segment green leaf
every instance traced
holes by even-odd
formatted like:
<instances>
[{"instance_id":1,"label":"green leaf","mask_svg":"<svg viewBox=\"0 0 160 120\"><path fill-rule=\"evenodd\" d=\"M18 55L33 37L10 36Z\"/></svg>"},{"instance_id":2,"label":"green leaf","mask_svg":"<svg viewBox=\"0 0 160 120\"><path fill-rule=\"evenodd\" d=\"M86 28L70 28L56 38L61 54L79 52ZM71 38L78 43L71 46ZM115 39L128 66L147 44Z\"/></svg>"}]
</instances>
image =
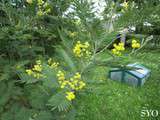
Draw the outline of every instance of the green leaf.
<instances>
[{"instance_id":1,"label":"green leaf","mask_svg":"<svg viewBox=\"0 0 160 120\"><path fill-rule=\"evenodd\" d=\"M45 87L53 88L57 88L59 86L56 76L56 71L48 66L49 65L44 64L46 65L43 65L43 75L46 77L41 81L43 81L43 85L47 86Z\"/></svg>"},{"instance_id":2,"label":"green leaf","mask_svg":"<svg viewBox=\"0 0 160 120\"><path fill-rule=\"evenodd\" d=\"M46 103L48 100L50 96L49 95L47 90L45 90L45 88L43 86L36 84L32 85L29 85L25 87L26 96L29 101L29 102L32 107L32 108L37 109L46 109Z\"/></svg>"},{"instance_id":3,"label":"green leaf","mask_svg":"<svg viewBox=\"0 0 160 120\"><path fill-rule=\"evenodd\" d=\"M66 115L66 120L75 120L76 114L76 109L72 107L72 108Z\"/></svg>"},{"instance_id":4,"label":"green leaf","mask_svg":"<svg viewBox=\"0 0 160 120\"><path fill-rule=\"evenodd\" d=\"M36 116L34 120L54 120L53 116L50 111L40 111L37 116Z\"/></svg>"},{"instance_id":5,"label":"green leaf","mask_svg":"<svg viewBox=\"0 0 160 120\"><path fill-rule=\"evenodd\" d=\"M58 93L54 95L49 99L48 103L49 101L48 105L51 106L52 106L52 110L58 109L60 111L67 111L71 106L71 102L66 99L64 93Z\"/></svg>"},{"instance_id":6,"label":"green leaf","mask_svg":"<svg viewBox=\"0 0 160 120\"><path fill-rule=\"evenodd\" d=\"M26 84L30 84L38 82L40 80L33 78L35 77L30 76L25 73L18 73L19 76L21 80L20 82L23 82L21 83L25 82Z\"/></svg>"},{"instance_id":7,"label":"green leaf","mask_svg":"<svg viewBox=\"0 0 160 120\"><path fill-rule=\"evenodd\" d=\"M58 32L60 37L62 41L63 46L65 46L67 48L73 47L71 46L73 42L73 41L69 39L68 40L66 35L64 35L65 31L64 29L63 31L58 29Z\"/></svg>"},{"instance_id":8,"label":"green leaf","mask_svg":"<svg viewBox=\"0 0 160 120\"><path fill-rule=\"evenodd\" d=\"M71 53L69 51L65 51L67 50L65 49L60 46L58 46L56 51L57 53L63 61L64 62L68 65L66 66L69 67L72 72L76 72L77 70L76 66L74 61L75 61L72 55L68 53Z\"/></svg>"}]
</instances>

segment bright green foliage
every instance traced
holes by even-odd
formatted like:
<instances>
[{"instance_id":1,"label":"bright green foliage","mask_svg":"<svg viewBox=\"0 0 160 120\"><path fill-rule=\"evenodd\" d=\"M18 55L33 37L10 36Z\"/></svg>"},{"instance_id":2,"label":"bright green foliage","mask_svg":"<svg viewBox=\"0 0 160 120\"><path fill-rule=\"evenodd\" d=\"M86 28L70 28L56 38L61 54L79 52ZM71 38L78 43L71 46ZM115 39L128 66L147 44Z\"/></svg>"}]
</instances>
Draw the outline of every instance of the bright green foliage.
<instances>
[{"instance_id":1,"label":"bright green foliage","mask_svg":"<svg viewBox=\"0 0 160 120\"><path fill-rule=\"evenodd\" d=\"M0 96L0 120L76 120L104 120L112 118L114 119L117 112L121 111L121 108L125 107L128 111L127 113L123 108L121 112L130 116L134 115L132 112L132 106L136 105L133 111L140 110L139 108L146 103L149 103L152 108L157 107L158 99L153 101L153 99L149 97L152 92L149 85L147 84L146 88L148 92L146 97L145 94L145 90L137 95L141 96L145 97L145 102L142 98L128 99L128 95L136 96L135 92L139 92L134 89L109 82L103 82L106 78L106 73L109 67L123 67L130 62L134 62L139 59L135 60L130 56L146 46L148 36L142 41L140 46L133 50L126 48L122 55L123 56L116 56L111 51L106 49L110 42L117 35L118 31L127 26L135 25L137 31L141 30L141 26L138 24L143 24L143 22L148 22L154 25L154 30L142 32L151 35L150 33L159 34L158 30L159 20L159 0L152 1L150 0L142 2L135 0L127 2L122 6L119 5L125 1L117 0L119 1L106 0L106 7L102 15L104 19L102 20L96 17L93 5L95 3L88 0L13 0L0 0ZM127 104L119 102L116 105L117 100L125 98L130 105L127 108ZM151 62L146 62L150 67L158 71L158 67ZM158 86L151 81L152 88L155 93L158 91ZM123 115L119 115L119 119L127 119L127 117ZM115 14L122 14L117 19L113 19ZM64 79L62 74L58 76L59 71L66 73ZM47 61L50 58L54 58L51 64ZM80 83L76 87L72 84L74 82ZM42 65L37 64L37 60L41 60ZM150 55L153 60L156 61L158 60ZM102 83L102 86L98 87L98 83ZM140 58L147 57L142 54ZM72 7L73 11L67 11ZM156 94L150 97L156 98ZM138 118L136 113L136 116L130 118ZM119 91L118 88L125 89ZM135 7L132 1L135 1ZM158 77L154 74L156 80ZM137 30L138 26L140 26L139 30ZM129 93L124 93L125 90ZM81 90L82 87L86 88Z\"/></svg>"}]
</instances>

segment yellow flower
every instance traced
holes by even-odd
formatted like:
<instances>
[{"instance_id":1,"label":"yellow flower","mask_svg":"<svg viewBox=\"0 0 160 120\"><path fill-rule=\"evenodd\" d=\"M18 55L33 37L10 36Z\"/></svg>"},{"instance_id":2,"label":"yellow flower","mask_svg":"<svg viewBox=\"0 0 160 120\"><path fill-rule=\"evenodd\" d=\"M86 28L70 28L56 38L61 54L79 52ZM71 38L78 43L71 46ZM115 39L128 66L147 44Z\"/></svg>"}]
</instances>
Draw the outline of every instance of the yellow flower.
<instances>
[{"instance_id":1,"label":"yellow flower","mask_svg":"<svg viewBox=\"0 0 160 120\"><path fill-rule=\"evenodd\" d=\"M52 58L49 58L48 60L48 64L51 68L55 68L56 69L58 67L59 63L58 62L54 62Z\"/></svg>"},{"instance_id":2,"label":"yellow flower","mask_svg":"<svg viewBox=\"0 0 160 120\"><path fill-rule=\"evenodd\" d=\"M82 81L80 81L79 84L79 89L81 89L87 85Z\"/></svg>"},{"instance_id":3,"label":"yellow flower","mask_svg":"<svg viewBox=\"0 0 160 120\"><path fill-rule=\"evenodd\" d=\"M132 43L132 48L136 48L134 49L139 48L140 48L140 44L138 43L134 43L133 45Z\"/></svg>"},{"instance_id":4,"label":"yellow flower","mask_svg":"<svg viewBox=\"0 0 160 120\"><path fill-rule=\"evenodd\" d=\"M65 76L63 72L62 71L58 71L57 75L59 84L60 84L60 88L62 88L62 89L66 87L67 88L73 90L78 90L82 89L85 85L85 84L81 79L81 74L79 72L75 73L75 75L68 80L65 79Z\"/></svg>"},{"instance_id":5,"label":"yellow flower","mask_svg":"<svg viewBox=\"0 0 160 120\"><path fill-rule=\"evenodd\" d=\"M121 52L117 51L116 55L119 56L123 55L122 54Z\"/></svg>"},{"instance_id":6,"label":"yellow flower","mask_svg":"<svg viewBox=\"0 0 160 120\"><path fill-rule=\"evenodd\" d=\"M31 69L27 69L26 72L28 75L32 75L34 73Z\"/></svg>"},{"instance_id":7,"label":"yellow flower","mask_svg":"<svg viewBox=\"0 0 160 120\"><path fill-rule=\"evenodd\" d=\"M136 43L134 43L133 45L132 43L132 48L136 48Z\"/></svg>"},{"instance_id":8,"label":"yellow flower","mask_svg":"<svg viewBox=\"0 0 160 120\"><path fill-rule=\"evenodd\" d=\"M121 46L116 46L116 48L115 46L116 50L120 51L121 50Z\"/></svg>"},{"instance_id":9,"label":"yellow flower","mask_svg":"<svg viewBox=\"0 0 160 120\"><path fill-rule=\"evenodd\" d=\"M118 45L114 43L113 46L116 47Z\"/></svg>"},{"instance_id":10,"label":"yellow flower","mask_svg":"<svg viewBox=\"0 0 160 120\"><path fill-rule=\"evenodd\" d=\"M41 72L42 70L42 65L37 65L39 64L35 65L34 64L33 70L36 71Z\"/></svg>"},{"instance_id":11,"label":"yellow flower","mask_svg":"<svg viewBox=\"0 0 160 120\"><path fill-rule=\"evenodd\" d=\"M114 55L121 56L122 55L120 51L114 48L113 50L112 48L112 52Z\"/></svg>"},{"instance_id":12,"label":"yellow flower","mask_svg":"<svg viewBox=\"0 0 160 120\"><path fill-rule=\"evenodd\" d=\"M78 80L74 80L73 82L76 86L79 81Z\"/></svg>"},{"instance_id":13,"label":"yellow flower","mask_svg":"<svg viewBox=\"0 0 160 120\"><path fill-rule=\"evenodd\" d=\"M76 79L81 79L81 74L78 72L77 72L74 77Z\"/></svg>"},{"instance_id":14,"label":"yellow flower","mask_svg":"<svg viewBox=\"0 0 160 120\"><path fill-rule=\"evenodd\" d=\"M25 1L29 4L32 4L33 2L33 0L27 0Z\"/></svg>"},{"instance_id":15,"label":"yellow flower","mask_svg":"<svg viewBox=\"0 0 160 120\"><path fill-rule=\"evenodd\" d=\"M125 43L121 42L120 41L119 46L123 46L122 47L125 45L123 44Z\"/></svg>"},{"instance_id":16,"label":"yellow flower","mask_svg":"<svg viewBox=\"0 0 160 120\"><path fill-rule=\"evenodd\" d=\"M66 97L69 101L73 101L71 100L75 99L75 94L72 92L66 92Z\"/></svg>"},{"instance_id":17,"label":"yellow flower","mask_svg":"<svg viewBox=\"0 0 160 120\"><path fill-rule=\"evenodd\" d=\"M50 67L53 68L57 68L59 64L58 62L53 62L55 63L52 63Z\"/></svg>"},{"instance_id":18,"label":"yellow flower","mask_svg":"<svg viewBox=\"0 0 160 120\"><path fill-rule=\"evenodd\" d=\"M73 90L75 89L75 84L73 80L72 82L70 82L68 83L69 87Z\"/></svg>"},{"instance_id":19,"label":"yellow flower","mask_svg":"<svg viewBox=\"0 0 160 120\"><path fill-rule=\"evenodd\" d=\"M118 45L118 50L120 51L124 51L125 50L124 45L123 41L122 43L121 41Z\"/></svg>"},{"instance_id":20,"label":"yellow flower","mask_svg":"<svg viewBox=\"0 0 160 120\"><path fill-rule=\"evenodd\" d=\"M82 55L82 45L81 44L77 42L77 43L74 49L73 50L73 51L77 57L81 57Z\"/></svg>"},{"instance_id":21,"label":"yellow flower","mask_svg":"<svg viewBox=\"0 0 160 120\"><path fill-rule=\"evenodd\" d=\"M77 42L74 48L73 49L73 53L76 55L74 56L80 57L84 57L82 56L86 57L89 57L91 53L91 52L88 51L89 47L90 46L88 42L86 42L83 44L79 41L77 41Z\"/></svg>"},{"instance_id":22,"label":"yellow flower","mask_svg":"<svg viewBox=\"0 0 160 120\"><path fill-rule=\"evenodd\" d=\"M124 51L125 50L124 46L120 46L120 51Z\"/></svg>"},{"instance_id":23,"label":"yellow flower","mask_svg":"<svg viewBox=\"0 0 160 120\"><path fill-rule=\"evenodd\" d=\"M68 83L68 81L63 81L61 84L61 88L64 88Z\"/></svg>"},{"instance_id":24,"label":"yellow flower","mask_svg":"<svg viewBox=\"0 0 160 120\"><path fill-rule=\"evenodd\" d=\"M116 50L120 51L124 51L125 50L124 45L124 43L120 42L122 43L117 44L119 45L115 44L113 45Z\"/></svg>"},{"instance_id":25,"label":"yellow flower","mask_svg":"<svg viewBox=\"0 0 160 120\"><path fill-rule=\"evenodd\" d=\"M139 44L136 40L132 40L132 46L131 44L132 48L136 49L140 48L140 42Z\"/></svg>"},{"instance_id":26,"label":"yellow flower","mask_svg":"<svg viewBox=\"0 0 160 120\"><path fill-rule=\"evenodd\" d=\"M65 75L62 71L58 71L57 75L58 79L58 80L63 81L65 80Z\"/></svg>"},{"instance_id":27,"label":"yellow flower","mask_svg":"<svg viewBox=\"0 0 160 120\"><path fill-rule=\"evenodd\" d=\"M133 39L132 42L133 43L137 43L137 41Z\"/></svg>"},{"instance_id":28,"label":"yellow flower","mask_svg":"<svg viewBox=\"0 0 160 120\"><path fill-rule=\"evenodd\" d=\"M120 56L123 54L120 52L125 50L124 43L120 42L117 46L117 44L113 44L114 48L112 49L112 53L115 55Z\"/></svg>"},{"instance_id":29,"label":"yellow flower","mask_svg":"<svg viewBox=\"0 0 160 120\"><path fill-rule=\"evenodd\" d=\"M137 43L136 46L136 48L140 48L140 43Z\"/></svg>"},{"instance_id":30,"label":"yellow flower","mask_svg":"<svg viewBox=\"0 0 160 120\"><path fill-rule=\"evenodd\" d=\"M70 86L72 90L78 90L82 89L85 85L85 84L81 79L81 74L78 72L76 73L75 74L72 78L70 78L69 86Z\"/></svg>"},{"instance_id":31,"label":"yellow flower","mask_svg":"<svg viewBox=\"0 0 160 120\"><path fill-rule=\"evenodd\" d=\"M115 54L116 54L117 50L114 48L113 50L112 48L112 53Z\"/></svg>"}]
</instances>

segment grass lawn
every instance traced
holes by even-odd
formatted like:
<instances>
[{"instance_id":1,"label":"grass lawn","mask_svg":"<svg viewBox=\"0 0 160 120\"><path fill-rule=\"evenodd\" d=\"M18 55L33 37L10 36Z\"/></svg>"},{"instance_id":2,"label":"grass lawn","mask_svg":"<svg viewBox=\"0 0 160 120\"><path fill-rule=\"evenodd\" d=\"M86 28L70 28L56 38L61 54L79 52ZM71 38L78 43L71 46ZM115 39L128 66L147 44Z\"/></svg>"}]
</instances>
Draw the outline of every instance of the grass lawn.
<instances>
[{"instance_id":1,"label":"grass lawn","mask_svg":"<svg viewBox=\"0 0 160 120\"><path fill-rule=\"evenodd\" d=\"M148 120L152 120L150 119L156 120L160 119L160 54L160 50L156 50L148 51L142 50L144 51L139 52L136 56L132 57L132 62L137 62L141 63L150 69L151 69L151 76L142 87L134 88L136 87L129 86L125 84L122 84L118 82L112 81L107 78L107 72L108 68L101 67L96 69L94 73L93 79L97 81L99 83L91 85L90 91L86 94L82 94L78 100L77 98L78 104L76 105L77 111L77 113L76 120L141 120L139 119ZM146 110L144 109L153 110L158 110L159 112L159 113L158 117L141 117L141 110ZM102 55L102 59L105 58L106 54Z\"/></svg>"}]
</instances>

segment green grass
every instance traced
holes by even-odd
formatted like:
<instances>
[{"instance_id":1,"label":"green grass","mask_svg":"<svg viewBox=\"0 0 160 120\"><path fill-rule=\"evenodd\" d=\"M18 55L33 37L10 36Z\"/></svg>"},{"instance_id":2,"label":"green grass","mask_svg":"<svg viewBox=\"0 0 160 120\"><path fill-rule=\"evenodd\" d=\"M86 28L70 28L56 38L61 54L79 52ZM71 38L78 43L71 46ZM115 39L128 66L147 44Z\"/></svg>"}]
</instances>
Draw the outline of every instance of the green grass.
<instances>
[{"instance_id":1,"label":"green grass","mask_svg":"<svg viewBox=\"0 0 160 120\"><path fill-rule=\"evenodd\" d=\"M156 120L160 119L160 69L159 71L160 65L160 56L159 51L143 51L131 58L132 62L137 62L141 63L150 69L151 69L151 76L142 87L134 87L123 84L118 82L112 81L107 78L107 72L108 68L101 67L96 69L94 73L93 79L97 81L97 84L95 84L91 85L90 90L87 94L83 94L77 99L78 103L77 105L76 103L77 113L76 120L142 120L149 120L153 119ZM141 115L141 110L145 110L143 109L149 109L159 110L159 116L155 118L153 117L146 117L142 118ZM104 55L101 56L102 59L106 57L105 53Z\"/></svg>"}]
</instances>

